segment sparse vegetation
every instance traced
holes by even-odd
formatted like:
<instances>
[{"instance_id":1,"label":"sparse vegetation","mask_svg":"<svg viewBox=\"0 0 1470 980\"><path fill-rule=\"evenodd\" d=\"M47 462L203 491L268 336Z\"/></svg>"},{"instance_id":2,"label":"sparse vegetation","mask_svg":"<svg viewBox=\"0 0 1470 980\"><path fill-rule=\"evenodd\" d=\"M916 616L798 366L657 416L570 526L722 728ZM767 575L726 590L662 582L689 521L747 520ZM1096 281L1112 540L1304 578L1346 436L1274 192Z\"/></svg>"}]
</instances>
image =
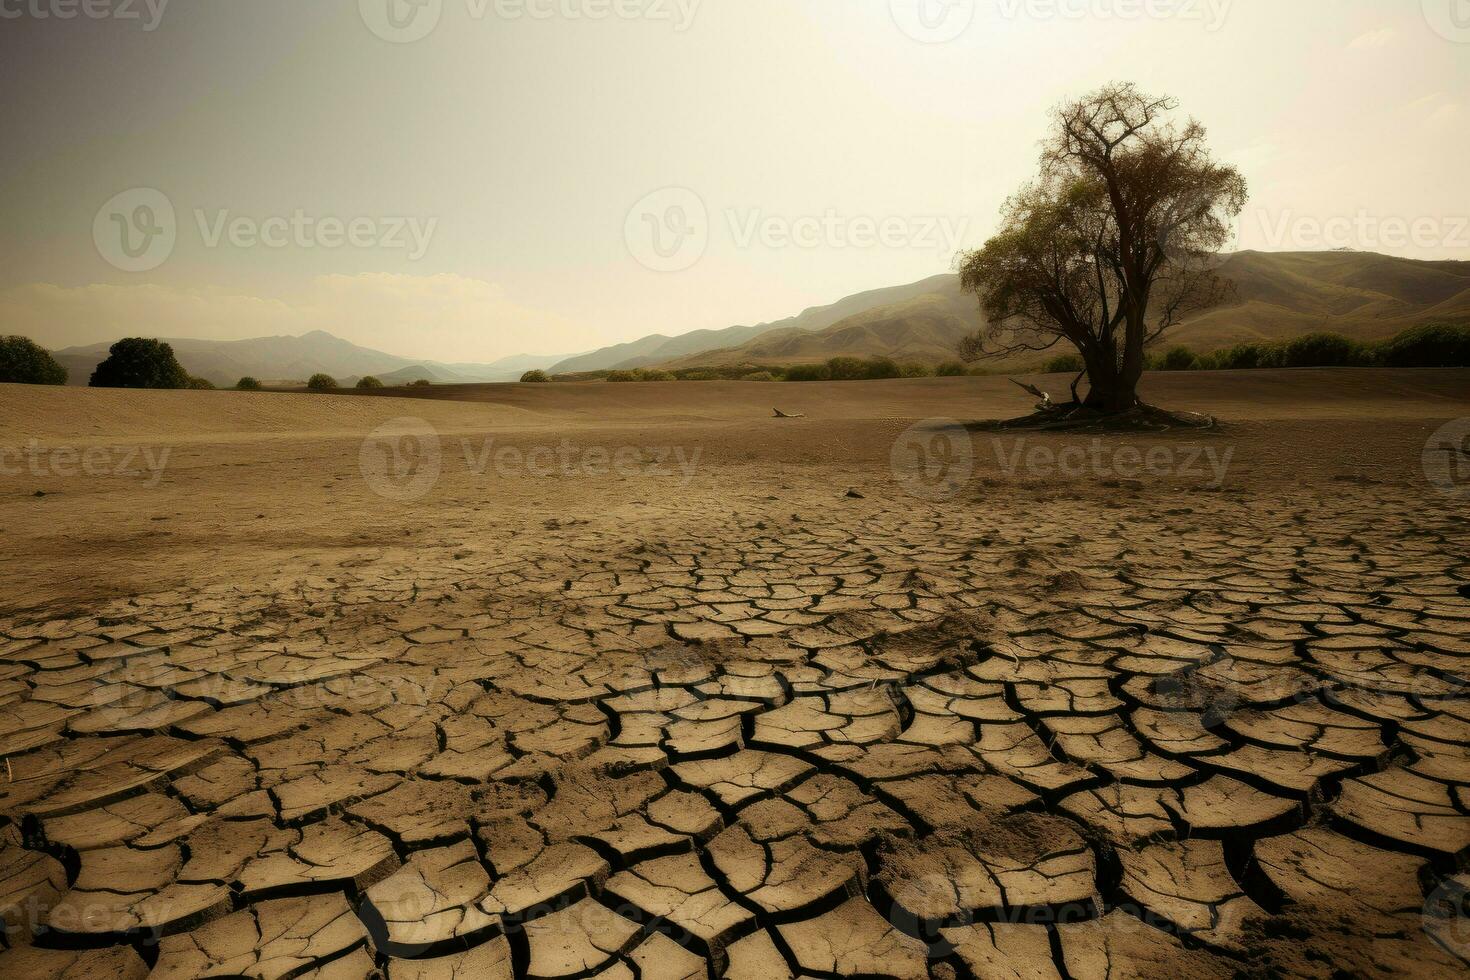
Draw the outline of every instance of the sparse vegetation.
<instances>
[{"instance_id":1,"label":"sparse vegetation","mask_svg":"<svg viewBox=\"0 0 1470 980\"><path fill-rule=\"evenodd\" d=\"M969 374L969 370L965 364L957 361L948 361L939 365L936 371L936 375L940 377L961 377Z\"/></svg>"},{"instance_id":2,"label":"sparse vegetation","mask_svg":"<svg viewBox=\"0 0 1470 980\"><path fill-rule=\"evenodd\" d=\"M760 382L773 382L779 379L770 371L758 371L741 376L741 381Z\"/></svg>"},{"instance_id":3,"label":"sparse vegetation","mask_svg":"<svg viewBox=\"0 0 1470 980\"><path fill-rule=\"evenodd\" d=\"M525 372L520 379L520 383L548 383L552 380L544 370L536 369Z\"/></svg>"},{"instance_id":4,"label":"sparse vegetation","mask_svg":"<svg viewBox=\"0 0 1470 980\"><path fill-rule=\"evenodd\" d=\"M319 373L311 376L307 383L307 388L312 391L331 391L338 389L338 382L331 376L324 373Z\"/></svg>"},{"instance_id":5,"label":"sparse vegetation","mask_svg":"<svg viewBox=\"0 0 1470 980\"><path fill-rule=\"evenodd\" d=\"M175 356L171 346L156 339L126 338L113 344L106 359L97 366L89 381L90 387L153 389L182 389L190 386L190 378Z\"/></svg>"},{"instance_id":6,"label":"sparse vegetation","mask_svg":"<svg viewBox=\"0 0 1470 980\"><path fill-rule=\"evenodd\" d=\"M1044 369L1045 373L1062 373L1075 375L1081 373L1085 366L1081 357L1075 354L1067 354L1052 358L1047 362Z\"/></svg>"},{"instance_id":7,"label":"sparse vegetation","mask_svg":"<svg viewBox=\"0 0 1470 980\"><path fill-rule=\"evenodd\" d=\"M216 386L209 380L201 377L191 376L187 380L187 388L195 390L216 390Z\"/></svg>"},{"instance_id":8,"label":"sparse vegetation","mask_svg":"<svg viewBox=\"0 0 1470 980\"><path fill-rule=\"evenodd\" d=\"M919 363L906 363L900 366L900 376L904 378L921 378L930 377L934 374L933 369L926 365Z\"/></svg>"},{"instance_id":9,"label":"sparse vegetation","mask_svg":"<svg viewBox=\"0 0 1470 980\"><path fill-rule=\"evenodd\" d=\"M429 379L421 378L413 381L408 384L407 387L414 388L432 387L432 383Z\"/></svg>"},{"instance_id":10,"label":"sparse vegetation","mask_svg":"<svg viewBox=\"0 0 1470 980\"><path fill-rule=\"evenodd\" d=\"M262 391L263 387L260 381L253 377L249 376L244 376L236 383L235 388L238 391Z\"/></svg>"},{"instance_id":11,"label":"sparse vegetation","mask_svg":"<svg viewBox=\"0 0 1470 980\"><path fill-rule=\"evenodd\" d=\"M69 373L44 349L28 338L20 336L2 336L0 340L0 383L44 385L65 385Z\"/></svg>"},{"instance_id":12,"label":"sparse vegetation","mask_svg":"<svg viewBox=\"0 0 1470 980\"><path fill-rule=\"evenodd\" d=\"M373 376L363 376L356 384L356 388L362 390L380 389L384 387L383 383L377 378Z\"/></svg>"}]
</instances>

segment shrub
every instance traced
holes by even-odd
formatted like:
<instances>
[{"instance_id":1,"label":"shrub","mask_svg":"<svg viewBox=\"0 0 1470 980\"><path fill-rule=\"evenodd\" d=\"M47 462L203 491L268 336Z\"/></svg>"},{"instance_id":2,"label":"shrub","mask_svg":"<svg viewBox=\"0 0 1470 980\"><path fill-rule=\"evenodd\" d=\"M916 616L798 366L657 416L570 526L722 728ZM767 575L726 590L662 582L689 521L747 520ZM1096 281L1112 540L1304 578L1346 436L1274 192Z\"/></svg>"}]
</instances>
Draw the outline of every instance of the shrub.
<instances>
[{"instance_id":1,"label":"shrub","mask_svg":"<svg viewBox=\"0 0 1470 980\"><path fill-rule=\"evenodd\" d=\"M241 391L261 391L263 387L260 381L253 377L249 376L245 376L240 379L235 386L236 390Z\"/></svg>"},{"instance_id":2,"label":"shrub","mask_svg":"<svg viewBox=\"0 0 1470 980\"><path fill-rule=\"evenodd\" d=\"M936 375L940 377L961 377L969 375L969 371L966 365L957 361L948 361L939 365L936 371Z\"/></svg>"},{"instance_id":3,"label":"shrub","mask_svg":"<svg viewBox=\"0 0 1470 980\"><path fill-rule=\"evenodd\" d=\"M828 378L835 381L858 380L867 378L869 368L867 364L859 358L845 356L833 357L827 362Z\"/></svg>"},{"instance_id":4,"label":"shrub","mask_svg":"<svg viewBox=\"0 0 1470 980\"><path fill-rule=\"evenodd\" d=\"M671 382L679 380L677 376L670 372L661 370L640 370L641 380L648 382Z\"/></svg>"},{"instance_id":5,"label":"shrub","mask_svg":"<svg viewBox=\"0 0 1470 980\"><path fill-rule=\"evenodd\" d=\"M525 372L520 379L520 383L549 383L551 378L544 370L536 369Z\"/></svg>"},{"instance_id":6,"label":"shrub","mask_svg":"<svg viewBox=\"0 0 1470 980\"><path fill-rule=\"evenodd\" d=\"M1286 367L1316 367L1349 366L1363 363L1365 359L1359 345L1340 335L1328 333L1313 333L1295 339L1285 344L1284 361Z\"/></svg>"},{"instance_id":7,"label":"shrub","mask_svg":"<svg viewBox=\"0 0 1470 980\"><path fill-rule=\"evenodd\" d=\"M926 365L917 363L907 363L900 366L900 376L904 378L924 378L933 376L933 370Z\"/></svg>"},{"instance_id":8,"label":"shrub","mask_svg":"<svg viewBox=\"0 0 1470 980\"><path fill-rule=\"evenodd\" d=\"M787 381L796 382L827 381L832 379L830 367L826 364L805 364L791 366L786 370L785 375Z\"/></svg>"},{"instance_id":9,"label":"shrub","mask_svg":"<svg viewBox=\"0 0 1470 980\"><path fill-rule=\"evenodd\" d=\"M420 378L409 383L407 387L416 388L424 388L432 386L432 382L428 379L424 378Z\"/></svg>"},{"instance_id":10,"label":"shrub","mask_svg":"<svg viewBox=\"0 0 1470 980\"><path fill-rule=\"evenodd\" d=\"M384 387L383 383L377 378L373 376L365 376L357 381L355 388L363 390L379 389Z\"/></svg>"},{"instance_id":11,"label":"shrub","mask_svg":"<svg viewBox=\"0 0 1470 980\"><path fill-rule=\"evenodd\" d=\"M1047 362L1044 368L1044 373L1057 374L1065 373L1074 375L1080 373L1084 370L1084 363L1079 354L1064 354L1053 358Z\"/></svg>"},{"instance_id":12,"label":"shrub","mask_svg":"<svg viewBox=\"0 0 1470 980\"><path fill-rule=\"evenodd\" d=\"M886 357L877 357L866 360L864 378L873 380L891 379L901 377L901 370L897 363Z\"/></svg>"},{"instance_id":13,"label":"shrub","mask_svg":"<svg viewBox=\"0 0 1470 980\"><path fill-rule=\"evenodd\" d=\"M154 339L126 338L112 345L107 358L99 364L89 380L90 387L154 389L182 389L189 385L189 377L177 360L170 345Z\"/></svg>"},{"instance_id":14,"label":"shrub","mask_svg":"<svg viewBox=\"0 0 1470 980\"><path fill-rule=\"evenodd\" d=\"M324 373L318 373L311 376L307 383L307 389L314 391L328 391L337 389L338 385L335 379L331 376Z\"/></svg>"},{"instance_id":15,"label":"shrub","mask_svg":"<svg viewBox=\"0 0 1470 980\"><path fill-rule=\"evenodd\" d=\"M772 382L776 380L775 376L769 371L759 371L743 375L741 381L758 382Z\"/></svg>"},{"instance_id":16,"label":"shrub","mask_svg":"<svg viewBox=\"0 0 1470 980\"><path fill-rule=\"evenodd\" d=\"M1470 367L1470 324L1434 324L1411 328L1375 346L1374 353L1380 362L1389 367Z\"/></svg>"},{"instance_id":17,"label":"shrub","mask_svg":"<svg viewBox=\"0 0 1470 980\"><path fill-rule=\"evenodd\" d=\"M1271 345L1250 343L1245 343L1215 353L1215 360L1220 368L1232 370L1260 368L1264 366L1269 357Z\"/></svg>"},{"instance_id":18,"label":"shrub","mask_svg":"<svg viewBox=\"0 0 1470 980\"><path fill-rule=\"evenodd\" d=\"M45 350L28 338L17 336L2 336L0 340L0 383L44 385L65 385L69 373Z\"/></svg>"},{"instance_id":19,"label":"shrub","mask_svg":"<svg viewBox=\"0 0 1470 980\"><path fill-rule=\"evenodd\" d=\"M1170 349L1157 359L1157 370L1170 371L1184 371L1194 369L1197 363L1197 357L1189 348L1181 346L1177 346Z\"/></svg>"},{"instance_id":20,"label":"shrub","mask_svg":"<svg viewBox=\"0 0 1470 980\"><path fill-rule=\"evenodd\" d=\"M216 386L208 380L200 377L188 376L186 387L195 390L216 390Z\"/></svg>"},{"instance_id":21,"label":"shrub","mask_svg":"<svg viewBox=\"0 0 1470 980\"><path fill-rule=\"evenodd\" d=\"M703 369L698 370L687 371L682 374L681 380L688 381L715 381L724 380L718 371Z\"/></svg>"},{"instance_id":22,"label":"shrub","mask_svg":"<svg viewBox=\"0 0 1470 980\"><path fill-rule=\"evenodd\" d=\"M607 382L616 383L628 383L638 380L636 376L632 371L624 370L615 370L608 373L606 380Z\"/></svg>"}]
</instances>

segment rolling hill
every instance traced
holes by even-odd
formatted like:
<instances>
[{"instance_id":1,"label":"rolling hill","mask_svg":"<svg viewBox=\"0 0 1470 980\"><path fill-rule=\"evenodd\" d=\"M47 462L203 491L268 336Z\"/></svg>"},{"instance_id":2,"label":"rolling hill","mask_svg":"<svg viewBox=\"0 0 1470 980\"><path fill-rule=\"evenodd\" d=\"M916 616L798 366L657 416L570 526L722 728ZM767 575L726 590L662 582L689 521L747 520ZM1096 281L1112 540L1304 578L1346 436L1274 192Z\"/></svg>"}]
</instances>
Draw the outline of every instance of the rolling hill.
<instances>
[{"instance_id":1,"label":"rolling hill","mask_svg":"<svg viewBox=\"0 0 1470 980\"><path fill-rule=\"evenodd\" d=\"M848 297L828 306L811 308L798 315L780 321L750 326L735 326L718 330L700 330L676 336L652 335L627 343L612 346L558 362L550 370L555 374L644 367L710 351L731 349L776 332L792 331L803 334L819 331L855 315L930 294L942 286L942 281L955 277L940 275L916 283L868 291Z\"/></svg>"},{"instance_id":2,"label":"rolling hill","mask_svg":"<svg viewBox=\"0 0 1470 980\"><path fill-rule=\"evenodd\" d=\"M1470 322L1470 262L1412 260L1361 252L1272 253L1242 252L1224 258L1220 271L1235 284L1235 295L1226 303L1191 317L1170 332L1165 341L1205 351L1250 341L1276 341L1315 331L1333 331L1361 340L1381 339L1424 321ZM818 330L779 325L740 345L688 354L657 363L666 368L751 364L761 366L817 362L834 356L883 357L929 364L954 359L957 342L982 323L975 299L961 292L957 275L944 275L899 289L909 293L894 301L878 304Z\"/></svg>"},{"instance_id":3,"label":"rolling hill","mask_svg":"<svg viewBox=\"0 0 1470 980\"><path fill-rule=\"evenodd\" d=\"M340 382L352 382L364 375L373 374L388 384L403 383L421 378L440 383L491 382L517 380L524 371L552 365L560 356L517 355L489 364L450 364L400 357L356 345L319 330L298 337L280 336L228 341L165 338L187 371L221 386L231 385L246 375L269 381L303 381L318 372L334 375ZM69 384L86 385L95 367L107 356L110 342L57 350L53 355L69 372Z\"/></svg>"}]
</instances>

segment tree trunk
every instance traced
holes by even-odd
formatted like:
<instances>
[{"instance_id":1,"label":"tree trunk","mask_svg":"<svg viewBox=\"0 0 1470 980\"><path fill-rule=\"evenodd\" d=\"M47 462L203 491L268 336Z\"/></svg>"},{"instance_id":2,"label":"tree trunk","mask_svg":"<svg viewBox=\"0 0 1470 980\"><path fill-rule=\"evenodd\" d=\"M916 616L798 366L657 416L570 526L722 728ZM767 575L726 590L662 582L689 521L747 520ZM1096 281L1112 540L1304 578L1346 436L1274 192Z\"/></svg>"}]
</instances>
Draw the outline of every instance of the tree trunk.
<instances>
[{"instance_id":1,"label":"tree trunk","mask_svg":"<svg viewBox=\"0 0 1470 980\"><path fill-rule=\"evenodd\" d=\"M1083 403L1087 407L1104 414L1116 414L1127 411L1138 404L1137 387L1142 368L1141 355L1135 360L1125 356L1123 365L1119 369L1116 351L1109 350L1090 356L1084 355L1089 382L1089 391Z\"/></svg>"}]
</instances>

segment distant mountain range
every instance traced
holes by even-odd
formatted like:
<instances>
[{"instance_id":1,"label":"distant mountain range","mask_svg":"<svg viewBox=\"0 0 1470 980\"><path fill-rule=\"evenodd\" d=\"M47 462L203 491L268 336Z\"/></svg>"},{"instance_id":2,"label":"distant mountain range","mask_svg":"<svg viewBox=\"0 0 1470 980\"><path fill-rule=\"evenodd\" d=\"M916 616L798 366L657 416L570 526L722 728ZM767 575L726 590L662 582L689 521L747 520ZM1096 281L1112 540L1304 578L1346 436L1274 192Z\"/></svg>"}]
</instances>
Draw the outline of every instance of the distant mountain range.
<instances>
[{"instance_id":1,"label":"distant mountain range","mask_svg":"<svg viewBox=\"0 0 1470 980\"><path fill-rule=\"evenodd\" d=\"M415 360L364 348L318 330L300 337L272 337L228 342L169 339L186 370L219 385L230 385L246 374L264 381L303 381L315 372L329 373L346 385L369 373L390 385L424 379L438 383L511 382L533 368L563 374L643 367L762 366L817 362L836 356L882 357L931 364L955 358L958 341L981 325L977 300L961 291L957 275L944 274L906 285L867 291L774 323L696 331L676 336L656 335L574 356L516 356L485 364ZM1333 331L1361 340L1381 339L1420 322L1470 322L1470 262L1409 260L1364 251L1289 253L1240 252L1223 258L1220 272L1235 283L1234 295L1221 305L1194 315L1171 331L1167 341L1206 351L1248 341L1276 341L1315 331ZM110 345L105 343L57 351L55 357L71 372L71 383L84 385Z\"/></svg>"},{"instance_id":2,"label":"distant mountain range","mask_svg":"<svg viewBox=\"0 0 1470 980\"><path fill-rule=\"evenodd\" d=\"M516 380L527 370L549 367L565 355L546 356L518 355L490 363L446 363L400 357L356 345L320 330L297 337L279 336L230 341L165 338L187 371L221 386L234 385L242 376L252 376L264 382L303 382L316 372L330 374L342 384L353 384L362 376L371 375L390 385L423 379L438 383L498 382ZM86 385L95 367L107 357L110 341L56 351L53 355L69 372L70 384Z\"/></svg>"},{"instance_id":3,"label":"distant mountain range","mask_svg":"<svg viewBox=\"0 0 1470 980\"><path fill-rule=\"evenodd\" d=\"M1235 284L1234 294L1225 303L1187 318L1167 335L1167 342L1207 351L1249 341L1277 341L1316 331L1333 331L1361 340L1380 339L1421 322L1470 322L1470 262L1412 260L1364 252L1265 253L1242 251L1223 258L1219 271ZM907 286L860 295L786 321L741 330L760 331L737 344L675 354L668 344L653 345L640 357L605 364L626 348L639 348L657 337L584 355L575 362L625 368L654 365L665 368L748 364L762 366L816 362L835 356L883 357L931 364L954 359L958 341L983 323L976 298L961 291L957 275L941 275ZM564 361L555 370L570 370Z\"/></svg>"}]
</instances>

